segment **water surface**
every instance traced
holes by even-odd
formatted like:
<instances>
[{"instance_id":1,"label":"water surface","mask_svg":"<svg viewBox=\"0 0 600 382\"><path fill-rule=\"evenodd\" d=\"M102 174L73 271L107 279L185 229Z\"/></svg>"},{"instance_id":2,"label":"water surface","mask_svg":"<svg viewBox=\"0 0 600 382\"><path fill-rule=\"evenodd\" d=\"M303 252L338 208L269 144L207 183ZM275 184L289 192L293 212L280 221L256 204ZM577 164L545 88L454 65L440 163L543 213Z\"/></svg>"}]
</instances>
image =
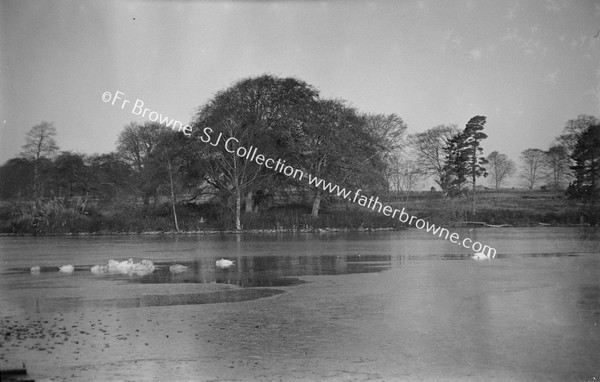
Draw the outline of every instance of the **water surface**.
<instances>
[{"instance_id":1,"label":"water surface","mask_svg":"<svg viewBox=\"0 0 600 382\"><path fill-rule=\"evenodd\" d=\"M547 228L457 229L460 234L496 248L499 254L493 260L474 261L466 249L418 230L396 232L238 235L0 238L0 297L2 328L7 345L0 348L0 361L36 363L38 377L70 377L75 380L115 379L153 380L165 369L186 380L197 376L226 379L262 380L265 372L273 379L294 380L530 380L551 381L600 379L598 356L600 349L600 236L597 230L586 228ZM158 268L150 275L90 273L90 266L128 258L153 260ZM220 258L235 260L235 266L222 270L214 264ZM59 274L58 265L75 264L73 274ZM174 263L190 267L177 274L168 271ZM32 265L42 266L42 273L33 275L28 272ZM139 369L129 362L144 362L150 369ZM64 370L55 365L74 365ZM106 366L93 363L100 358Z\"/></svg>"}]
</instances>

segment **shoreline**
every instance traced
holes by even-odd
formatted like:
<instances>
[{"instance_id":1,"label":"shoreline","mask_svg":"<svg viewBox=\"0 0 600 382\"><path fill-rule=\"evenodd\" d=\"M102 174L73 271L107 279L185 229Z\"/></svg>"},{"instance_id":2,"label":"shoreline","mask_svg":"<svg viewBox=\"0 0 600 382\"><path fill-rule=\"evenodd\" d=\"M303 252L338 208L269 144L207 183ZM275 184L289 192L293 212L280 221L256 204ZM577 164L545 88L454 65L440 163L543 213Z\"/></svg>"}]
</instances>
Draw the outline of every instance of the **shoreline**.
<instances>
[{"instance_id":1,"label":"shoreline","mask_svg":"<svg viewBox=\"0 0 600 382\"><path fill-rule=\"evenodd\" d=\"M89 236L144 236L167 235L177 236L198 235L233 234L264 234L287 233L317 233L340 232L366 232L389 231L398 231L412 229L419 229L414 227L382 227L378 228L321 228L305 230L306 229L268 229L236 230L209 230L187 231L154 231L132 232L99 232L55 233L45 233L41 235L29 233L0 233L0 237L42 237ZM453 222L453 224L440 225L443 227L464 228L508 228L531 227L549 228L560 227L597 227L586 223L582 224L553 224L543 223L523 225L516 225L509 224L495 225L479 222L469 222L465 223Z\"/></svg>"}]
</instances>

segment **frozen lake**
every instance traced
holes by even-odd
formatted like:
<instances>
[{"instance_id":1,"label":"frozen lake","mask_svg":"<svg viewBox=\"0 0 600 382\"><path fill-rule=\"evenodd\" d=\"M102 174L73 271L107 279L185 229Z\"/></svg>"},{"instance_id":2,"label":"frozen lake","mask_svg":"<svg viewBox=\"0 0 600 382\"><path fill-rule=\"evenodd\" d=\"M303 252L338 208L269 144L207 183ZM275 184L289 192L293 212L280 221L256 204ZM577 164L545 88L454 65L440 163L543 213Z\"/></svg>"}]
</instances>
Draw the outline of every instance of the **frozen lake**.
<instances>
[{"instance_id":1,"label":"frozen lake","mask_svg":"<svg viewBox=\"0 0 600 382\"><path fill-rule=\"evenodd\" d=\"M0 237L0 366L20 366L25 361L29 374L37 380L260 380L325 381L352 380L592 381L600 378L600 232L590 228L542 228L457 229L458 234L497 248L496 260L471 260L469 251L416 229L400 232L182 236ZM153 260L158 268L150 275L90 273L90 266L128 258ZM235 266L223 270L214 265L220 257L236 261ZM72 274L60 274L57 267L68 263L76 267ZM171 273L168 266L179 263L189 268L181 273ZM29 273L33 265L41 266L40 274Z\"/></svg>"}]
</instances>

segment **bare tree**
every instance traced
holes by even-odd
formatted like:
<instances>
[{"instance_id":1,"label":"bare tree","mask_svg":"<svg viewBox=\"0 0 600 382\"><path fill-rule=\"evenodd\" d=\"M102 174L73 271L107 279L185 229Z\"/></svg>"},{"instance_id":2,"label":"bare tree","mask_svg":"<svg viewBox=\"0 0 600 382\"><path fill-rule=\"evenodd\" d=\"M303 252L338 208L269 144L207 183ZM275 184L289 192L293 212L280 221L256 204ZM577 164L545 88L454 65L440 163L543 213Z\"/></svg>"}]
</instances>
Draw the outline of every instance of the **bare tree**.
<instances>
[{"instance_id":1,"label":"bare tree","mask_svg":"<svg viewBox=\"0 0 600 382\"><path fill-rule=\"evenodd\" d=\"M404 155L405 147L405 143L404 135L407 127L403 120L395 114L369 114L364 116L366 121L365 130L373 140L373 147L377 155L373 160L367 160L368 165L358 164L357 169L362 172L359 177L361 186L365 186L365 181L371 180L370 185L377 184L377 178L382 179L384 184L385 190L388 191L395 188L393 176L397 173L397 163L400 156Z\"/></svg>"},{"instance_id":2,"label":"bare tree","mask_svg":"<svg viewBox=\"0 0 600 382\"><path fill-rule=\"evenodd\" d=\"M268 75L242 79L216 95L198 110L193 125L196 130L205 132L201 140L206 143L206 174L204 179L232 201L230 205L235 217L236 230L242 230L241 216L243 199L246 199L246 206L252 206L252 194L269 186L278 175L271 167L267 168L231 153L239 147L260 147L263 155L268 158L281 158L284 164L286 159L291 163L295 162L303 151L298 149L303 135L302 127L310 118L310 107L316 100L318 92L309 85L293 78L279 78ZM277 161L277 166L284 166Z\"/></svg>"},{"instance_id":3,"label":"bare tree","mask_svg":"<svg viewBox=\"0 0 600 382\"><path fill-rule=\"evenodd\" d=\"M403 199L404 205L407 205L411 192L420 185L427 178L427 174L426 170L422 168L416 158L416 154L413 152L413 148L408 147L403 150L398 150L395 155L391 156L388 162L390 185L393 191L403 194L404 198Z\"/></svg>"},{"instance_id":4,"label":"bare tree","mask_svg":"<svg viewBox=\"0 0 600 382\"><path fill-rule=\"evenodd\" d=\"M576 119L570 120L565 125L563 132L560 136L556 138L558 144L564 146L568 156L572 154L576 144L580 136L591 126L600 124L600 120L594 116L586 115L579 115Z\"/></svg>"},{"instance_id":5,"label":"bare tree","mask_svg":"<svg viewBox=\"0 0 600 382\"><path fill-rule=\"evenodd\" d=\"M45 181L44 177L42 176L43 164L45 160L53 158L58 153L58 147L54 138L56 135L56 129L51 122L42 121L40 124L32 127L26 135L26 143L22 147L21 156L34 162L33 195L36 200L43 195L42 191Z\"/></svg>"},{"instance_id":6,"label":"bare tree","mask_svg":"<svg viewBox=\"0 0 600 382\"><path fill-rule=\"evenodd\" d=\"M383 150L387 153L391 153L402 146L405 132L406 132L407 126L403 120L395 114L375 114L366 115L366 123L365 130L373 137L380 147Z\"/></svg>"},{"instance_id":7,"label":"bare tree","mask_svg":"<svg viewBox=\"0 0 600 382\"><path fill-rule=\"evenodd\" d=\"M358 114L355 109L346 105L344 101L338 100L320 99L314 109L312 121L305 126L302 151L304 155L300 163L311 174L320 179L324 179L335 184L348 186L355 185L359 180L362 185L374 184L385 176L381 157L387 150L380 139L388 134L380 135L378 139L372 132L381 131L374 124L371 131L367 131L366 124L367 118ZM312 194L313 202L311 215L317 218L321 202L328 195L321 186L309 185L308 190Z\"/></svg>"},{"instance_id":8,"label":"bare tree","mask_svg":"<svg viewBox=\"0 0 600 382\"><path fill-rule=\"evenodd\" d=\"M140 125L135 122L130 122L119 135L117 141L117 151L123 160L130 165L135 177L134 179L137 187L142 190L144 204L149 204L150 196L154 196L154 202L156 203L158 184L156 177L156 166L157 162L152 159L163 134L170 129L165 126L155 122L147 122L143 125Z\"/></svg>"},{"instance_id":9,"label":"bare tree","mask_svg":"<svg viewBox=\"0 0 600 382\"><path fill-rule=\"evenodd\" d=\"M546 177L554 190L559 190L564 189L568 179L569 173L570 159L566 148L561 145L555 145L545 152Z\"/></svg>"},{"instance_id":10,"label":"bare tree","mask_svg":"<svg viewBox=\"0 0 600 382\"><path fill-rule=\"evenodd\" d=\"M496 190L499 190L502 182L507 177L513 174L515 170L515 164L508 156L497 151L494 151L488 155L487 159L489 164L488 169L491 176L495 184Z\"/></svg>"},{"instance_id":11,"label":"bare tree","mask_svg":"<svg viewBox=\"0 0 600 382\"><path fill-rule=\"evenodd\" d=\"M533 189L543 176L543 170L545 163L545 154L543 150L530 148L521 153L522 168L521 177L525 180L526 184L529 189Z\"/></svg>"},{"instance_id":12,"label":"bare tree","mask_svg":"<svg viewBox=\"0 0 600 382\"><path fill-rule=\"evenodd\" d=\"M414 134L409 136L409 145L415 149L417 161L419 165L428 175L433 177L435 182L438 184L444 193L448 191L450 180L446 174L445 167L446 154L445 149L452 138L460 132L456 125L439 125L421 133Z\"/></svg>"}]
</instances>

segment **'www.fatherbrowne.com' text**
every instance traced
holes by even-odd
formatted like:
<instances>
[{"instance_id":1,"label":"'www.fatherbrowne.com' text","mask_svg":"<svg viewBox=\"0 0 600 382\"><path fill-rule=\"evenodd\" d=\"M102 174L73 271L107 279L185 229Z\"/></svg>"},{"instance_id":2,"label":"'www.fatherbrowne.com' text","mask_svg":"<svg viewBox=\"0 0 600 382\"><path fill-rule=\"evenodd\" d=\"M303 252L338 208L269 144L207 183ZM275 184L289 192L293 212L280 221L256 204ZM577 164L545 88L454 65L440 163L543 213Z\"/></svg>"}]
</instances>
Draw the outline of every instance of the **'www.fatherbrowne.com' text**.
<instances>
[{"instance_id":1,"label":"'www.fatherbrowne.com' text","mask_svg":"<svg viewBox=\"0 0 600 382\"><path fill-rule=\"evenodd\" d=\"M476 252L481 252L491 258L496 256L496 249L476 241L473 241L469 238L460 239L460 235L455 232L450 233L448 229L441 227L419 218L406 212L404 207L400 210L384 204L380 202L378 197L368 197L361 194L361 188L355 191L347 190L331 183L308 174L308 183L316 188L320 188L329 193L353 202L365 208L369 208L393 219L397 218L401 223L407 223L427 232L456 244L469 248Z\"/></svg>"}]
</instances>

